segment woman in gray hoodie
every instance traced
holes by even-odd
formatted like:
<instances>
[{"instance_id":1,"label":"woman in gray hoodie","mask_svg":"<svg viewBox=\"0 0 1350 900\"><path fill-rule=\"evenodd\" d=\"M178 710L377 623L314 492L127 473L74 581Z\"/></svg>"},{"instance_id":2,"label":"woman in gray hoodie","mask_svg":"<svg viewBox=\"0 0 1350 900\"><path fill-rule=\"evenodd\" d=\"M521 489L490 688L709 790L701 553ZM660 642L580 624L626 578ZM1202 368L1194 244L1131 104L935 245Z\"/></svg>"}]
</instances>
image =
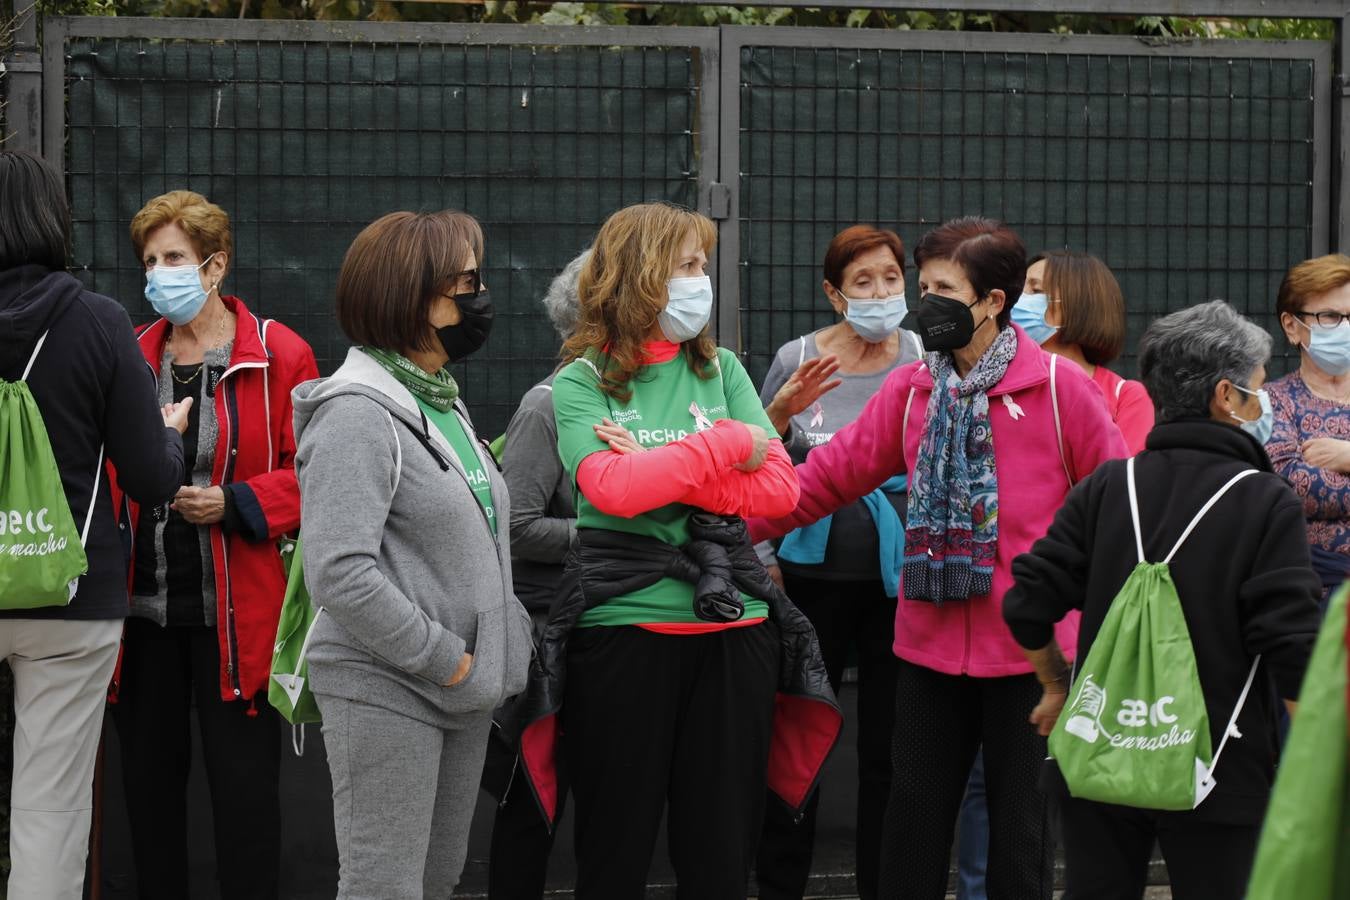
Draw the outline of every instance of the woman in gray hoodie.
<instances>
[{"instance_id":1,"label":"woman in gray hoodie","mask_svg":"<svg viewBox=\"0 0 1350 900\"><path fill-rule=\"evenodd\" d=\"M477 222L465 213L391 213L362 230L348 250L337 281L338 324L356 345L334 376L298 386L294 396L306 582L316 607L322 607L308 655L310 683L319 706L332 781L340 867L339 900L449 898L462 871L493 708L523 688L532 647L529 617L514 595L510 567L509 501L504 483L475 434L447 366L481 347L492 324L492 305L479 275L483 239Z\"/></svg>"}]
</instances>

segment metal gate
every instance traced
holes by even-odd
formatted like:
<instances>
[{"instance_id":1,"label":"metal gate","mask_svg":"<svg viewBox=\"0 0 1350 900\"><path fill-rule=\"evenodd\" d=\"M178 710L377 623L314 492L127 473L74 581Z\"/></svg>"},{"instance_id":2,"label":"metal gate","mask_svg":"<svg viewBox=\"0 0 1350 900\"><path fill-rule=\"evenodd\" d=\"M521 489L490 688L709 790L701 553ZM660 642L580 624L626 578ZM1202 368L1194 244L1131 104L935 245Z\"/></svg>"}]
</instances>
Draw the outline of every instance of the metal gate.
<instances>
[{"instance_id":1,"label":"metal gate","mask_svg":"<svg viewBox=\"0 0 1350 900\"><path fill-rule=\"evenodd\" d=\"M715 262L720 340L741 350L758 380L777 346L832 319L820 291L820 257L834 232L859 220L895 227L910 247L926 229L954 214L983 213L1010 221L1032 250L1067 246L1099 254L1118 273L1127 298L1131 339L1158 313L1221 296L1269 326L1277 281L1289 265L1331 246L1338 129L1333 129L1334 46L1324 42L1206 41L1164 42L1109 37L791 28L605 28L89 18L50 18L43 35L43 146L68 172L76 220L75 261L90 284L144 317L140 269L130 250L126 224L146 198L185 185L220 201L233 218L238 246L230 287L265 313L292 323L313 345L325 372L339 359L345 342L332 317L332 286L346 245L363 224L391 209L455 206L478 215L488 233L487 278L502 313L489 348L458 371L484 432L498 432L521 394L551 367L558 344L537 302L553 274L587 243L608 212L638 200L665 199L697 207L720 221L721 243Z\"/></svg>"},{"instance_id":2,"label":"metal gate","mask_svg":"<svg viewBox=\"0 0 1350 900\"><path fill-rule=\"evenodd\" d=\"M499 308L491 342L456 372L485 435L500 432L522 394L551 367L560 344L538 302L554 274L581 250L610 211L641 200L662 199L706 209L711 175L703 161L717 158L717 32L705 29L587 29L78 18L46 21L46 148L66 169L74 207L75 266L93 288L123 301L136 317L146 317L142 270L129 245L128 222L145 200L172 188L194 188L222 205L231 215L237 252L226 286L262 312L294 326L311 344L325 373L342 360L347 342L336 325L332 299L337 272L349 243L362 226L389 210L455 207L473 212L486 232L485 277Z\"/></svg>"},{"instance_id":3,"label":"metal gate","mask_svg":"<svg viewBox=\"0 0 1350 900\"><path fill-rule=\"evenodd\" d=\"M1218 296L1272 329L1275 291L1289 265L1327 250L1330 231L1332 46L1317 42L1210 41L1162 44L1118 37L833 31L800 36L797 29L736 28L723 30L722 181L736 180L735 228L723 237L724 256L738 263L741 344L755 379L762 377L778 345L834 320L820 288L823 250L837 230L856 221L894 226L909 247L929 228L955 215L986 214L1010 222L1033 252L1065 247L1093 252L1115 270L1127 299L1131 349L1146 324L1160 314ZM917 298L917 276L910 270L907 293ZM1281 374L1287 361L1277 358L1271 374Z\"/></svg>"}]
</instances>

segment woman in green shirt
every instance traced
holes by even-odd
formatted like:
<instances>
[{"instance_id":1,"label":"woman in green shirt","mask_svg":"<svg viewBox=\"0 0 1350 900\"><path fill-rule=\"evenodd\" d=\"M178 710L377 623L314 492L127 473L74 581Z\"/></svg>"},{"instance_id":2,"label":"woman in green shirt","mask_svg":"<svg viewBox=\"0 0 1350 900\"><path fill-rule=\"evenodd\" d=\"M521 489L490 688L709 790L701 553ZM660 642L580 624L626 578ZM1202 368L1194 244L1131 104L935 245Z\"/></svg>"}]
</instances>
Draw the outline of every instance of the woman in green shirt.
<instances>
[{"instance_id":1,"label":"woman in green shirt","mask_svg":"<svg viewBox=\"0 0 1350 900\"><path fill-rule=\"evenodd\" d=\"M578 619L568 644L562 723L564 750L576 802L577 898L640 899L663 812L668 812L669 849L683 898L744 898L761 824L780 658L778 631L762 598L743 594L718 614L696 604L693 584L669 577L593 605ZM569 362L553 382L560 457L577 488L577 527L582 546L596 529L683 547L690 541L690 517L701 510L741 516L791 507L797 494L795 473L739 360L705 334L714 299L705 266L715 240L714 225L698 213L666 204L645 204L622 209L605 222L579 279L579 325L564 349Z\"/></svg>"}]
</instances>

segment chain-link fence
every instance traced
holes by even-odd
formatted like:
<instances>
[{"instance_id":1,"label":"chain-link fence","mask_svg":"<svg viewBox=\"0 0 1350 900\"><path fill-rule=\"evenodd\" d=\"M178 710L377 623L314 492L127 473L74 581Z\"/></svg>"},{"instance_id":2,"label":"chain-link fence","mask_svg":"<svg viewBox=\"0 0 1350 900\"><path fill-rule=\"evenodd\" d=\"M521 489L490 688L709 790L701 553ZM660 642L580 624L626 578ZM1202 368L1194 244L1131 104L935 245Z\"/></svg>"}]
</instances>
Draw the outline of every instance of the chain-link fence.
<instances>
[{"instance_id":1,"label":"chain-link fence","mask_svg":"<svg viewBox=\"0 0 1350 900\"><path fill-rule=\"evenodd\" d=\"M627 203L660 198L698 207L722 220L717 264L720 339L738 346L759 379L777 346L832 319L820 290L820 259L833 233L860 220L895 228L911 247L926 229L955 214L988 213L1014 224L1031 250L1068 247L1098 254L1115 270L1126 293L1131 341L1118 367L1131 372L1134 341L1152 317L1197 301L1221 296L1273 328L1273 292L1287 266L1329 247L1333 191L1332 44L1317 42L1218 41L1150 42L1130 38L749 28L667 29L54 19L47 22L46 112L47 155L62 154L76 205L76 260L90 283L144 316L140 274L125 226L146 198L175 187L192 187L220 202L233 216L238 246L229 289L309 338L327 372L346 347L332 319L332 286L344 249L359 227L391 209L465 208L483 220L488 238L486 275L502 315L489 347L457 371L485 433L500 431L520 395L552 366L558 343L537 303L551 277L585 245L604 216Z\"/></svg>"},{"instance_id":2,"label":"chain-link fence","mask_svg":"<svg viewBox=\"0 0 1350 900\"><path fill-rule=\"evenodd\" d=\"M333 316L335 277L350 241L365 224L391 210L457 208L473 212L486 228L485 278L499 310L489 346L455 371L485 435L501 431L519 398L555 362L559 341L538 303L553 276L581 249L610 212L626 204L658 198L692 206L698 204L700 63L696 46L547 45L540 43L473 44L463 29L435 40L236 40L73 37L65 44L66 164L74 207L75 265L90 286L122 301L138 320L148 318L143 272L131 248L127 223L147 199L174 188L197 189L231 214L236 252L225 288L262 313L291 325L311 343L325 373L339 364L348 345Z\"/></svg>"},{"instance_id":3,"label":"chain-link fence","mask_svg":"<svg viewBox=\"0 0 1350 900\"><path fill-rule=\"evenodd\" d=\"M821 288L823 251L837 230L859 221L895 228L910 248L926 230L953 216L984 213L1013 224L1031 252L1064 247L1096 253L1116 272L1126 296L1130 339L1119 367L1132 372L1134 343L1148 322L1168 311L1220 296L1272 329L1275 290L1287 267L1325 248L1330 169L1325 147L1331 76L1329 45L1260 42L1152 47L1133 40L1020 36L945 48L927 36L879 35L878 46L860 46L871 34L833 46L794 40L792 31L740 30L739 85L741 336L754 376L761 377L780 344L834 320ZM910 269L907 295L917 300L917 273ZM1271 371L1281 374L1290 360L1278 357Z\"/></svg>"}]
</instances>

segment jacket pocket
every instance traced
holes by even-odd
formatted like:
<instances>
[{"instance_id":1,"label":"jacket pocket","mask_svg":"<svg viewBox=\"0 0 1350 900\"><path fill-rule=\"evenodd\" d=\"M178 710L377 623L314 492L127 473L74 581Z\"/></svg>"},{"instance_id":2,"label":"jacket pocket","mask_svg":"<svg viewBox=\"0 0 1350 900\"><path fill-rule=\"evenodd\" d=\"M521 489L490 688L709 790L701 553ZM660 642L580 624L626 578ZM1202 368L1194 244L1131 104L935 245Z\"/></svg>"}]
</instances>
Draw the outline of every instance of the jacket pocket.
<instances>
[{"instance_id":1,"label":"jacket pocket","mask_svg":"<svg viewBox=\"0 0 1350 900\"><path fill-rule=\"evenodd\" d=\"M505 681L502 699L516 695L526 688L530 663L534 650L532 621L524 606L514 599L508 599L504 610L508 623Z\"/></svg>"},{"instance_id":2,"label":"jacket pocket","mask_svg":"<svg viewBox=\"0 0 1350 900\"><path fill-rule=\"evenodd\" d=\"M495 707L501 694L508 635L503 627L502 608L477 613L476 635L471 668L467 676L458 684L442 687L442 707L449 713L466 713L488 711Z\"/></svg>"}]
</instances>

